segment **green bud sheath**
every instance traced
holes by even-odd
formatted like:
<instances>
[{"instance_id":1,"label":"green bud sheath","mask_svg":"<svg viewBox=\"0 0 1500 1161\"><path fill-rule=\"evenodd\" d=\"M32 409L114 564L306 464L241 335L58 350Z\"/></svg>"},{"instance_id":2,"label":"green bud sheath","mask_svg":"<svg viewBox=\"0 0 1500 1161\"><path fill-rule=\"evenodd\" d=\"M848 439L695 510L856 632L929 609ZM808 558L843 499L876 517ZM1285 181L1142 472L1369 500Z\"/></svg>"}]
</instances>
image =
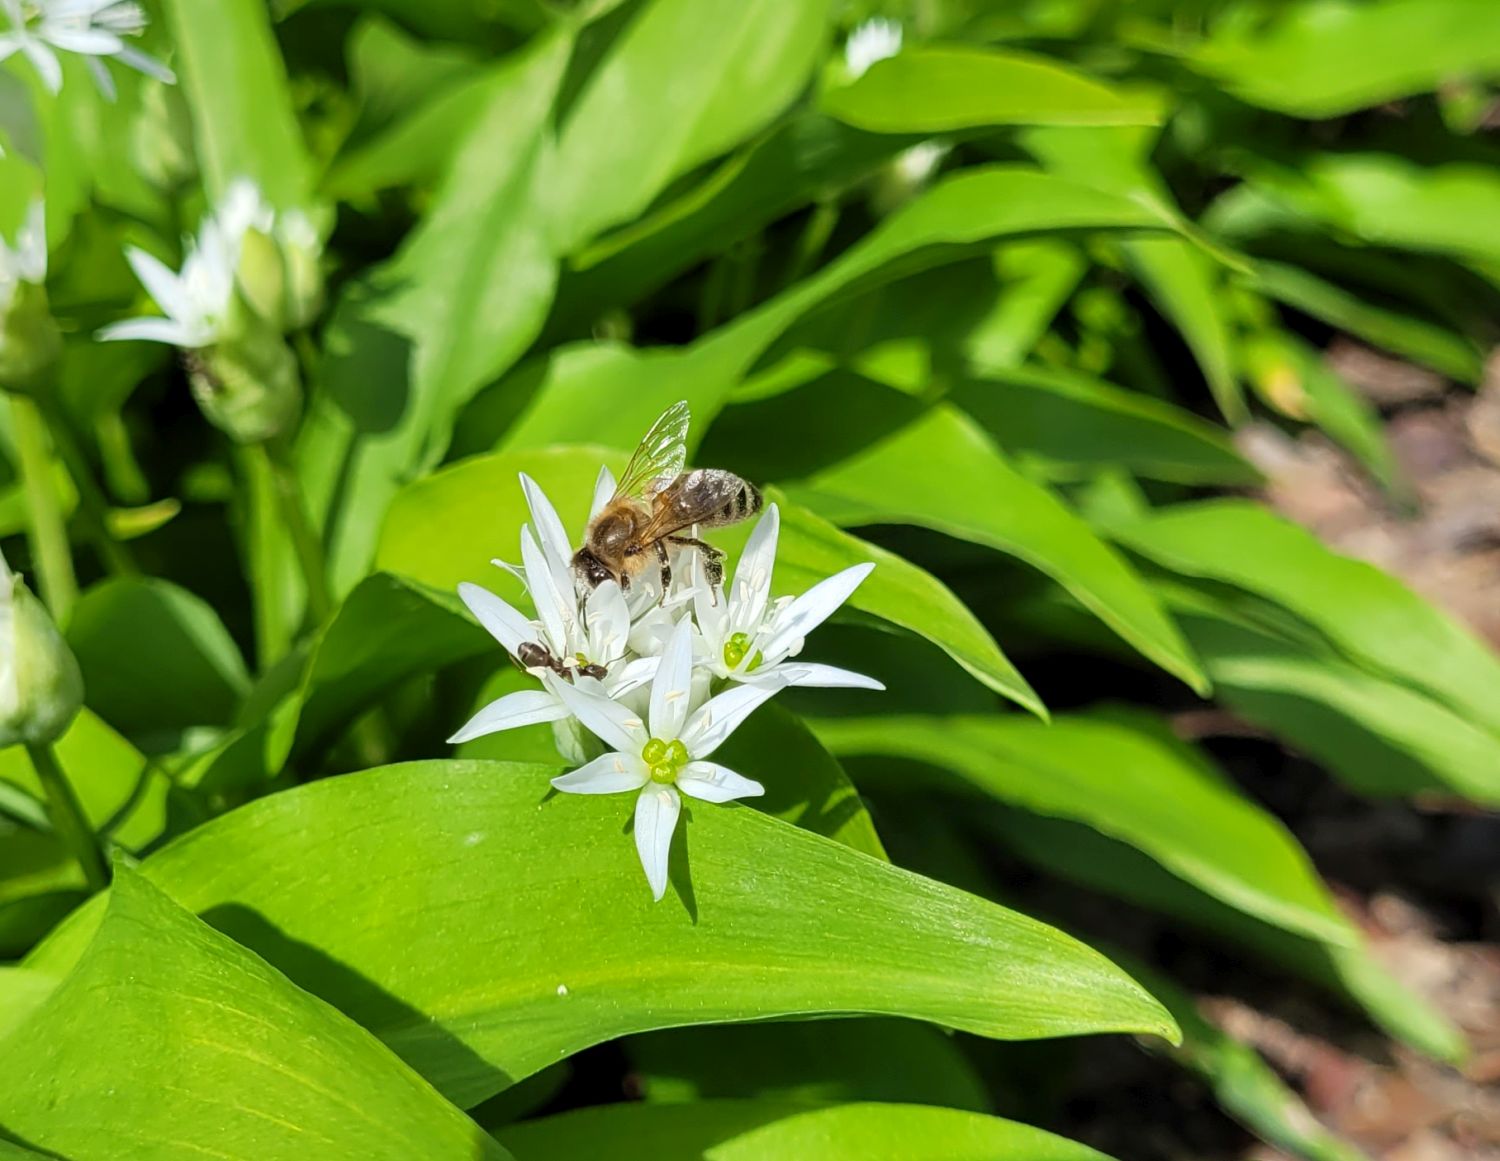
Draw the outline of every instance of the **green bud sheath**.
<instances>
[{"instance_id":1,"label":"green bud sheath","mask_svg":"<svg viewBox=\"0 0 1500 1161\"><path fill-rule=\"evenodd\" d=\"M51 745L65 732L83 703L83 683L77 661L44 607L16 574L11 573L0 557L0 749L16 744Z\"/></svg>"},{"instance_id":2,"label":"green bud sheath","mask_svg":"<svg viewBox=\"0 0 1500 1161\"><path fill-rule=\"evenodd\" d=\"M302 391L296 358L277 332L262 318L245 309L240 326L230 329L230 335L215 345L193 353L187 362L193 393L206 417L239 444L262 443L291 431L301 411Z\"/></svg>"}]
</instances>

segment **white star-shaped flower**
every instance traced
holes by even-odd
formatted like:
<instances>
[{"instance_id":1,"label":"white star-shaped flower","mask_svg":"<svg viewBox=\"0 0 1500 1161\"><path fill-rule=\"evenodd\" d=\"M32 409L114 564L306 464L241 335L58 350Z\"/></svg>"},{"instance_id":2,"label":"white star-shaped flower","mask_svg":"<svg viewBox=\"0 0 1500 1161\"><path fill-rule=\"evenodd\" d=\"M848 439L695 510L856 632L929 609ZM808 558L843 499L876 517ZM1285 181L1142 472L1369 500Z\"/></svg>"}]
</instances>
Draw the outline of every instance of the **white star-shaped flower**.
<instances>
[{"instance_id":1,"label":"white star-shaped flower","mask_svg":"<svg viewBox=\"0 0 1500 1161\"><path fill-rule=\"evenodd\" d=\"M234 294L238 239L231 239L215 216L204 219L195 242L190 243L179 274L152 255L136 247L127 247L126 257L139 279L166 317L145 317L122 320L102 328L96 336L101 340L142 340L166 343L185 350L199 350L221 339Z\"/></svg>"},{"instance_id":2,"label":"white star-shaped flower","mask_svg":"<svg viewBox=\"0 0 1500 1161\"><path fill-rule=\"evenodd\" d=\"M702 639L704 665L717 677L757 685L884 689L880 682L855 672L828 665L793 660L801 651L806 635L832 615L874 569L873 562L852 566L820 582L798 597L771 602L770 593L779 533L779 509L775 503L769 505L752 533L737 564L727 597L699 588L695 594L695 612Z\"/></svg>"},{"instance_id":3,"label":"white star-shaped flower","mask_svg":"<svg viewBox=\"0 0 1500 1161\"><path fill-rule=\"evenodd\" d=\"M604 697L622 697L649 682L658 665L655 657L626 658L632 619L622 592L613 581L598 585L584 601L580 615L571 569L567 541L560 518L542 490L525 474L520 477L537 531L524 525L521 534L522 569L510 569L525 582L536 606L537 618L532 620L483 587L465 582L458 587L459 595L480 622L521 665L538 677L556 673L546 664L531 664L537 650L568 672L563 682L587 683ZM488 704L448 740L453 744L521 726L562 720L572 712L548 684L541 689L512 692Z\"/></svg>"},{"instance_id":4,"label":"white star-shaped flower","mask_svg":"<svg viewBox=\"0 0 1500 1161\"><path fill-rule=\"evenodd\" d=\"M95 80L106 97L114 99L116 86L100 58L111 57L132 68L167 83L175 83L175 74L161 62L127 44L124 38L141 34L148 23L141 5L125 0L0 0L0 6L9 21L9 31L0 34L0 61L19 51L27 57L48 89L59 93L63 80L61 64L55 49L85 57Z\"/></svg>"},{"instance_id":5,"label":"white star-shaped flower","mask_svg":"<svg viewBox=\"0 0 1500 1161\"><path fill-rule=\"evenodd\" d=\"M851 32L846 42L844 52L845 66L851 78L858 78L877 62L895 56L900 52L903 41L902 26L897 22L883 17L873 17L862 22Z\"/></svg>"},{"instance_id":6,"label":"white star-shaped flower","mask_svg":"<svg viewBox=\"0 0 1500 1161\"><path fill-rule=\"evenodd\" d=\"M666 890L670 844L681 810L681 794L716 804L764 793L764 786L708 759L749 715L776 692L774 687L740 685L693 708L693 625L686 618L675 628L652 683L647 720L620 702L547 674L545 680L583 725L614 749L575 770L552 779L552 786L569 793L602 794L637 791L634 832L637 850L654 898L660 901Z\"/></svg>"}]
</instances>

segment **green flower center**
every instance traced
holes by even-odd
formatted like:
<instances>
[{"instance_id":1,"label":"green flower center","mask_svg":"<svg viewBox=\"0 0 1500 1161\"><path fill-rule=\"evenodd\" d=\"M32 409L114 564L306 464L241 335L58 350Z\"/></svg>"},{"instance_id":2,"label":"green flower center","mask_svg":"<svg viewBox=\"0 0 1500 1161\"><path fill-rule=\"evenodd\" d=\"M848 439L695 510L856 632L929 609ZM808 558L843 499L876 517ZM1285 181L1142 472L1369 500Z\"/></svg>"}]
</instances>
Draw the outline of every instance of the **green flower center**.
<instances>
[{"instance_id":1,"label":"green flower center","mask_svg":"<svg viewBox=\"0 0 1500 1161\"><path fill-rule=\"evenodd\" d=\"M732 670L737 669L751 651L753 643L751 637L743 632L736 632L726 640L723 650L723 656L726 667ZM747 666L747 671L752 671L758 667L762 660L762 655L757 651Z\"/></svg>"},{"instance_id":2,"label":"green flower center","mask_svg":"<svg viewBox=\"0 0 1500 1161\"><path fill-rule=\"evenodd\" d=\"M679 739L668 742L652 737L643 748L641 756L648 767L651 780L660 784L667 785L674 783L681 770L689 761L689 754L684 744Z\"/></svg>"}]
</instances>

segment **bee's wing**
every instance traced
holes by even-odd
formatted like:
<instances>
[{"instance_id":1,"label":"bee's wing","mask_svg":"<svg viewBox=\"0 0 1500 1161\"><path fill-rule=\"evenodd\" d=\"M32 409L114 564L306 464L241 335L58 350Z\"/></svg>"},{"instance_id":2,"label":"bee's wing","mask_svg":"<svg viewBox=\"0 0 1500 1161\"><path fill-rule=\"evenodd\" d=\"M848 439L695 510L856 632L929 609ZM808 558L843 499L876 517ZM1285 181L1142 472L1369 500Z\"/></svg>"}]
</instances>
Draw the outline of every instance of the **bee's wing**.
<instances>
[{"instance_id":1,"label":"bee's wing","mask_svg":"<svg viewBox=\"0 0 1500 1161\"><path fill-rule=\"evenodd\" d=\"M614 497L648 498L665 487L682 472L686 459L686 440L690 419L687 401L680 401L669 408L656 420L641 441L617 483Z\"/></svg>"},{"instance_id":2,"label":"bee's wing","mask_svg":"<svg viewBox=\"0 0 1500 1161\"><path fill-rule=\"evenodd\" d=\"M715 469L695 469L674 479L655 496L650 522L637 534L641 540L647 542L667 536L696 524L706 524L711 527L718 526L724 521L714 519L746 486L745 482L731 472Z\"/></svg>"}]
</instances>

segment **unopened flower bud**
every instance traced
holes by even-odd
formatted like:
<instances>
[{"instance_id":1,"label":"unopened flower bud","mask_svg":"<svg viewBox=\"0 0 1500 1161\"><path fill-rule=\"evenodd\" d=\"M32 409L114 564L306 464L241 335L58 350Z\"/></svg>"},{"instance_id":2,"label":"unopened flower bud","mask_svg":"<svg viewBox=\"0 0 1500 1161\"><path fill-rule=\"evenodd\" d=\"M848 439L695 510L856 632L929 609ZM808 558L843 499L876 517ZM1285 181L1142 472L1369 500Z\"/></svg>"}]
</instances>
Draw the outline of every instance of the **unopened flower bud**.
<instances>
[{"instance_id":1,"label":"unopened flower bud","mask_svg":"<svg viewBox=\"0 0 1500 1161\"><path fill-rule=\"evenodd\" d=\"M16 744L45 745L53 743L66 731L82 705L83 685L78 663L44 607L0 556L0 749Z\"/></svg>"},{"instance_id":2,"label":"unopened flower bud","mask_svg":"<svg viewBox=\"0 0 1500 1161\"><path fill-rule=\"evenodd\" d=\"M22 281L7 285L0 281L0 387L33 394L46 386L55 371L62 347L61 335L49 308L46 291L43 285Z\"/></svg>"},{"instance_id":3,"label":"unopened flower bud","mask_svg":"<svg viewBox=\"0 0 1500 1161\"><path fill-rule=\"evenodd\" d=\"M205 416L238 444L265 442L293 429L301 410L302 391L296 359L286 344L263 320L251 320L249 325L233 328L233 334L210 346L184 355L193 392Z\"/></svg>"}]
</instances>

